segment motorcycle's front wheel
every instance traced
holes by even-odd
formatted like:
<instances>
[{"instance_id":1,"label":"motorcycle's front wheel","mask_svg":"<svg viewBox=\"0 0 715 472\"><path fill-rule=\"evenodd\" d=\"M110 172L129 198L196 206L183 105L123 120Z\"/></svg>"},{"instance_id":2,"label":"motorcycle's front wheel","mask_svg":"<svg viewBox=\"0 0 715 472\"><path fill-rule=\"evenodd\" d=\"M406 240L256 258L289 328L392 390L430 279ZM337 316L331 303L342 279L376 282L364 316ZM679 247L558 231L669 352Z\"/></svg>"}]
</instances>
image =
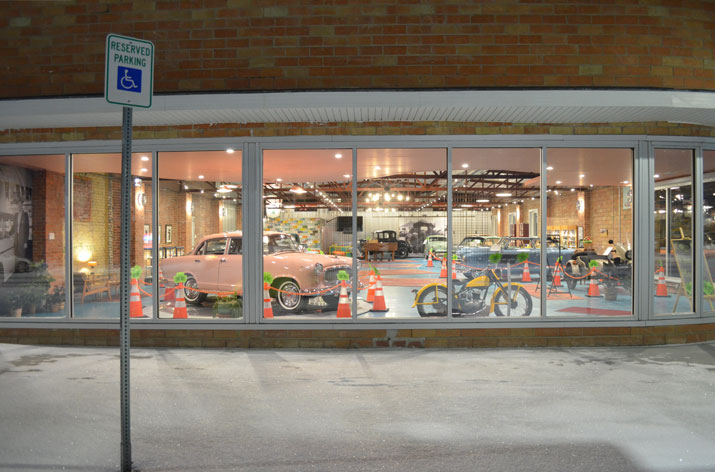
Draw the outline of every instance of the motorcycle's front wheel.
<instances>
[{"instance_id":1,"label":"motorcycle's front wheel","mask_svg":"<svg viewBox=\"0 0 715 472\"><path fill-rule=\"evenodd\" d=\"M531 295L522 287L520 287L515 291L517 287L513 287L511 291L511 306L507 307L509 303L506 291L507 286L505 285L503 290L499 290L495 296L494 303L494 313L498 316L505 316L508 314L511 316L530 316L532 310L533 304Z\"/></svg>"},{"instance_id":2,"label":"motorcycle's front wheel","mask_svg":"<svg viewBox=\"0 0 715 472\"><path fill-rule=\"evenodd\" d=\"M433 286L421 293L417 302L417 310L421 317L438 316L446 316L447 312L447 291L446 287L440 286Z\"/></svg>"}]
</instances>

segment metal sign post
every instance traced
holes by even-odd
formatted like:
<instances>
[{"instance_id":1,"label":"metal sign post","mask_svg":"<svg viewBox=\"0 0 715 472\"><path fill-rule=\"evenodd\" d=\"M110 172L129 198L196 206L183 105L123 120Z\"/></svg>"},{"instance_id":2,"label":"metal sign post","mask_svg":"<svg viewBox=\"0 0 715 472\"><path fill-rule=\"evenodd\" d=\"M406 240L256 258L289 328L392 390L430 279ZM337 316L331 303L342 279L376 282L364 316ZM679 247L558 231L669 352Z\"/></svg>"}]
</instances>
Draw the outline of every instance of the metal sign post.
<instances>
[{"instance_id":1,"label":"metal sign post","mask_svg":"<svg viewBox=\"0 0 715 472\"><path fill-rule=\"evenodd\" d=\"M131 471L130 400L130 349L129 308L130 286L129 280L130 274L130 228L131 161L132 129L132 108L123 106L122 135L122 162L121 185L121 236L120 257L121 261L120 272L120 340L121 412L121 472L127 472Z\"/></svg>"},{"instance_id":2,"label":"metal sign post","mask_svg":"<svg viewBox=\"0 0 715 472\"><path fill-rule=\"evenodd\" d=\"M122 134L121 210L120 283L120 368L121 448L121 472L130 472L132 468L130 424L130 263L131 252L130 235L131 201L130 197L132 190L131 181L132 115L134 106L147 108L151 107L153 91L154 46L151 42L135 38L109 34L106 39L105 72L105 99L110 103L123 105Z\"/></svg>"}]
</instances>

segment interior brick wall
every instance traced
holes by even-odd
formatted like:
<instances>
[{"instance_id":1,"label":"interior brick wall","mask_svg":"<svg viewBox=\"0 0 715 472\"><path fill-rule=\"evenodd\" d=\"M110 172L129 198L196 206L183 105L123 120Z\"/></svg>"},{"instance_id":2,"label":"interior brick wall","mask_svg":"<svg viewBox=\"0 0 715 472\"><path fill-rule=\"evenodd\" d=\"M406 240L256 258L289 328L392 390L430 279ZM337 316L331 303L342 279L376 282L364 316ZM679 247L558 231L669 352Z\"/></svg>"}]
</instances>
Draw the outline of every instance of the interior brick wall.
<instances>
[{"instance_id":1,"label":"interior brick wall","mask_svg":"<svg viewBox=\"0 0 715 472\"><path fill-rule=\"evenodd\" d=\"M4 2L4 14L0 20L3 68L10 70L0 87L0 98L103 94L105 36L109 32L150 40L156 45L155 93L248 90L503 87L643 87L715 90L715 73L713 25L715 3L706 1L689 2L624 0L619 2L506 0L497 2L480 2L384 0L378 3L358 0L328 1L186 0L179 5L163 0L127 2Z\"/></svg>"},{"instance_id":2,"label":"interior brick wall","mask_svg":"<svg viewBox=\"0 0 715 472\"><path fill-rule=\"evenodd\" d=\"M32 171L33 190L32 195L32 228L33 250L32 258L34 262L45 261L51 274L55 279L55 284L64 284L65 275L64 268L65 253L64 234L65 207L64 202L65 186L63 174L42 170L44 171ZM51 233L55 239L49 239Z\"/></svg>"}]
</instances>

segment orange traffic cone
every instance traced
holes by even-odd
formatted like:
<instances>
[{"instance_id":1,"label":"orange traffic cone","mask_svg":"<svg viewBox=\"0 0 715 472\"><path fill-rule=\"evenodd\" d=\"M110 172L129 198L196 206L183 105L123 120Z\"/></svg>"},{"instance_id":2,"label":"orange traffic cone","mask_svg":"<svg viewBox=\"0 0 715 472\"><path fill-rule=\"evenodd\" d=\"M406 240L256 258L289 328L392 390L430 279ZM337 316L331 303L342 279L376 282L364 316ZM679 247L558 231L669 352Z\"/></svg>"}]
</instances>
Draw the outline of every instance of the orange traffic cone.
<instances>
[{"instance_id":1,"label":"orange traffic cone","mask_svg":"<svg viewBox=\"0 0 715 472\"><path fill-rule=\"evenodd\" d=\"M451 280L455 280L457 279L456 272L456 260L453 259L452 262Z\"/></svg>"},{"instance_id":2,"label":"orange traffic cone","mask_svg":"<svg viewBox=\"0 0 715 472\"><path fill-rule=\"evenodd\" d=\"M440 278L446 278L447 276L447 270L445 262L445 258L442 258L441 261L441 265Z\"/></svg>"},{"instance_id":3,"label":"orange traffic cone","mask_svg":"<svg viewBox=\"0 0 715 472\"><path fill-rule=\"evenodd\" d=\"M433 255L431 250L430 249L427 263L427 267L433 267Z\"/></svg>"},{"instance_id":4,"label":"orange traffic cone","mask_svg":"<svg viewBox=\"0 0 715 472\"><path fill-rule=\"evenodd\" d=\"M561 282L560 271L560 264L557 262L554 269L554 273L553 278L552 287L560 287L562 286Z\"/></svg>"},{"instance_id":5,"label":"orange traffic cone","mask_svg":"<svg viewBox=\"0 0 715 472\"><path fill-rule=\"evenodd\" d=\"M337 318L352 318L351 313L350 304L348 300L347 289L347 285L345 280L342 280L337 311Z\"/></svg>"},{"instance_id":6,"label":"orange traffic cone","mask_svg":"<svg viewBox=\"0 0 715 472\"><path fill-rule=\"evenodd\" d=\"M524 266L522 277L522 282L532 282L532 280L530 276L530 272L528 264L529 263L525 261L523 262Z\"/></svg>"},{"instance_id":7,"label":"orange traffic cone","mask_svg":"<svg viewBox=\"0 0 715 472\"><path fill-rule=\"evenodd\" d=\"M375 291L375 299L373 304L373 308L369 311L376 312L387 312L388 310L385 302L383 290L382 285L381 278L378 274L377 285Z\"/></svg>"},{"instance_id":8,"label":"orange traffic cone","mask_svg":"<svg viewBox=\"0 0 715 472\"><path fill-rule=\"evenodd\" d=\"M163 298L164 298L164 302L168 302L175 301L175 287L172 287L168 284L167 283L165 290Z\"/></svg>"},{"instance_id":9,"label":"orange traffic cone","mask_svg":"<svg viewBox=\"0 0 715 472\"><path fill-rule=\"evenodd\" d=\"M272 307L270 295L269 290L270 285L266 282L264 282L264 311L263 315L264 319L267 318L274 318Z\"/></svg>"},{"instance_id":10,"label":"orange traffic cone","mask_svg":"<svg viewBox=\"0 0 715 472\"><path fill-rule=\"evenodd\" d=\"M590 280L588 291L586 296L591 297L601 297L600 292L597 284L595 278L592 277Z\"/></svg>"},{"instance_id":11,"label":"orange traffic cone","mask_svg":"<svg viewBox=\"0 0 715 472\"><path fill-rule=\"evenodd\" d=\"M656 290L655 297L669 297L667 286L665 282L664 272L666 271L661 267L656 271L660 274L658 278L658 282L656 286Z\"/></svg>"},{"instance_id":12,"label":"orange traffic cone","mask_svg":"<svg viewBox=\"0 0 715 472\"><path fill-rule=\"evenodd\" d=\"M139 318L143 317L143 308L140 294L137 279L131 279L130 304L130 318Z\"/></svg>"},{"instance_id":13,"label":"orange traffic cone","mask_svg":"<svg viewBox=\"0 0 715 472\"><path fill-rule=\"evenodd\" d=\"M176 287L175 304L174 303L173 319L187 319L188 317L184 295L184 287L183 283L179 283L178 287Z\"/></svg>"},{"instance_id":14,"label":"orange traffic cone","mask_svg":"<svg viewBox=\"0 0 715 472\"><path fill-rule=\"evenodd\" d=\"M374 302L375 288L375 281L374 272L371 271L369 277L369 282L367 294L366 299L366 301L370 303Z\"/></svg>"}]
</instances>

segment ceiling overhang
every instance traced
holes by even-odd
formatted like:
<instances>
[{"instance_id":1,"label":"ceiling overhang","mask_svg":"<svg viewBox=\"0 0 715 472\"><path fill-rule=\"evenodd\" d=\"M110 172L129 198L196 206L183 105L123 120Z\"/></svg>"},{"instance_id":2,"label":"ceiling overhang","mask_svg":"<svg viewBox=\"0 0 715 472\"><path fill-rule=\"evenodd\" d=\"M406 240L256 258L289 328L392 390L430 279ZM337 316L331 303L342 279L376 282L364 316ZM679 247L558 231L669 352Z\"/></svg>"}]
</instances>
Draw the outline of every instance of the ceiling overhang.
<instances>
[{"instance_id":1,"label":"ceiling overhang","mask_svg":"<svg viewBox=\"0 0 715 472\"><path fill-rule=\"evenodd\" d=\"M156 95L151 109L135 108L132 121L135 126L164 126L221 123L299 123L356 122L409 122L413 121L530 123L578 123L651 122L656 121L715 126L715 92L628 90L474 90L470 91L332 91ZM29 129L121 126L121 107L107 103L103 97L0 100L0 129Z\"/></svg>"}]
</instances>

